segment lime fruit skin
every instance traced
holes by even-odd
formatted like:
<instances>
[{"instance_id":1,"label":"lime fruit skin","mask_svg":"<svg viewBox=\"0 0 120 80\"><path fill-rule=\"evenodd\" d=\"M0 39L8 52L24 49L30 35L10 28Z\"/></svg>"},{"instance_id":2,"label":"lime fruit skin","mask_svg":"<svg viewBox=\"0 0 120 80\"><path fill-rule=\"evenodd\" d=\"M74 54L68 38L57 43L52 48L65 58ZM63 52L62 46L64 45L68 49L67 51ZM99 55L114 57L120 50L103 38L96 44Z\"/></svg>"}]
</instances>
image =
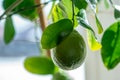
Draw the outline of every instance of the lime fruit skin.
<instances>
[{"instance_id":1,"label":"lime fruit skin","mask_svg":"<svg viewBox=\"0 0 120 80\"><path fill-rule=\"evenodd\" d=\"M77 68L81 66L80 65L84 62L86 54L86 47L83 37L75 30L74 30L65 38L64 39L60 44L53 49L53 53L51 53L51 57L52 57L54 63L59 67L64 70L72 70Z\"/></svg>"}]
</instances>

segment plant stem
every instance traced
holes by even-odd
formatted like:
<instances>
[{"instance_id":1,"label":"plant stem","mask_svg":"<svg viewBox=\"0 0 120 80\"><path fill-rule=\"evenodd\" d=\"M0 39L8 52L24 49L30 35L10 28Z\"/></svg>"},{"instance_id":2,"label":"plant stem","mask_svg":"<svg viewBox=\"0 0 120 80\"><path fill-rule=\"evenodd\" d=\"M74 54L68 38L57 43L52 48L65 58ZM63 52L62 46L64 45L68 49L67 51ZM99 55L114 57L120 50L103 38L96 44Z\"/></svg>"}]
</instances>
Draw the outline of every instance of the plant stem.
<instances>
[{"instance_id":1,"label":"plant stem","mask_svg":"<svg viewBox=\"0 0 120 80\"><path fill-rule=\"evenodd\" d=\"M39 20L41 25L40 26L43 32L44 28L45 30L46 23L43 11L42 6L40 5L37 9L38 14L39 16ZM36 2L36 4L41 4L41 1L42 0L35 0Z\"/></svg>"},{"instance_id":2,"label":"plant stem","mask_svg":"<svg viewBox=\"0 0 120 80\"><path fill-rule=\"evenodd\" d=\"M0 21L4 15L6 15L10 12L22 2L24 0L17 0L11 5L10 5L0 17Z\"/></svg>"},{"instance_id":3,"label":"plant stem","mask_svg":"<svg viewBox=\"0 0 120 80\"><path fill-rule=\"evenodd\" d=\"M44 6L48 4L50 1L43 3L34 5L29 7L25 7L20 9L8 14L7 17L9 17L20 12L25 12L23 11L31 10L40 6ZM6 19L6 17L3 18L3 17L0 19Z\"/></svg>"},{"instance_id":4,"label":"plant stem","mask_svg":"<svg viewBox=\"0 0 120 80\"><path fill-rule=\"evenodd\" d=\"M37 9L37 10L39 17L40 28L41 28L43 32L47 24L46 23L46 22L43 11L42 6L40 5ZM42 0L35 0L36 4L41 4L41 1ZM50 58L50 50L47 50L47 54Z\"/></svg>"}]
</instances>

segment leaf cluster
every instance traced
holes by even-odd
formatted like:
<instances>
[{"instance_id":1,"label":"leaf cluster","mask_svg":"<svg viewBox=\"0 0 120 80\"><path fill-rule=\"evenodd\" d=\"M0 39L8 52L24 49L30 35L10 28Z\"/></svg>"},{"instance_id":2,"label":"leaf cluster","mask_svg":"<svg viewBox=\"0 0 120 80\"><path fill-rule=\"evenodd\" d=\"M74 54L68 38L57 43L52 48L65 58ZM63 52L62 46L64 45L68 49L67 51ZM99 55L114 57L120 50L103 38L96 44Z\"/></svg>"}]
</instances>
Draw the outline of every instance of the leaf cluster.
<instances>
[{"instance_id":1,"label":"leaf cluster","mask_svg":"<svg viewBox=\"0 0 120 80\"><path fill-rule=\"evenodd\" d=\"M105 6L107 7L112 6L114 10L114 16L116 20L116 22L115 22L109 26L108 27L106 30L103 30L103 27L98 15L97 15L99 12L99 8L98 10L99 3L103 0L50 0L52 1L48 1L53 3L51 9L49 17L52 19L52 23L49 25L47 27L43 32L40 44L42 44L42 48L47 49L51 49L57 46L64 38L65 37L69 35L74 29L80 25L82 27L86 30L87 36L88 46L89 46L91 50L95 51L97 50L101 50L101 54L103 62L107 69L112 69L116 67L120 61L120 49L119 51L120 43L120 20L119 22L120 14L120 5L117 5L115 4L110 0L108 4L108 0L104 0ZM39 17L36 9L39 6L41 6L41 4L34 6L36 5L34 0L24 0L13 9L5 14L7 17L5 22L4 35L4 42L7 44L11 42L14 38L15 34L14 24L13 24L11 12L13 14L17 12L18 14L27 19L32 21ZM56 66L53 64L51 59L44 57L29 57L31 58L26 58L25 63L25 68L29 71L33 73L40 74L54 74L57 70L56 71ZM91 11L93 11L93 14L95 18L97 33L94 32L96 32L95 30L90 24L87 18L87 11L86 13L87 7L90 7ZM16 0L4 0L3 3L3 7L6 11ZM98 41L96 34L98 35L103 34L101 41L102 42ZM0 19L1 21L1 17Z\"/></svg>"}]
</instances>

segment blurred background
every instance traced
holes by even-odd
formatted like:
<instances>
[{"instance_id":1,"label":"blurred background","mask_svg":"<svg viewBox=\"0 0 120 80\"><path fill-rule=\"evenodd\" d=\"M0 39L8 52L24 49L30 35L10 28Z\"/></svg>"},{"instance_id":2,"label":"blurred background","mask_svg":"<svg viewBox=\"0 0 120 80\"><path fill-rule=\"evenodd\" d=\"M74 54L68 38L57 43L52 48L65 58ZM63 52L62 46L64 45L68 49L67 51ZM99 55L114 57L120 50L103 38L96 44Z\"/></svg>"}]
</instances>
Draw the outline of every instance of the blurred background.
<instances>
[{"instance_id":1,"label":"blurred background","mask_svg":"<svg viewBox=\"0 0 120 80\"><path fill-rule=\"evenodd\" d=\"M24 64L24 59L29 56L40 56L40 53L41 51L39 47L40 43L40 39L42 32L39 26L40 25L36 25L35 22L32 22L23 18L18 15L13 15L15 16L12 16L16 32L15 38L14 39L10 44L6 45L3 40L4 26L5 19L4 21L4 19L0 21L0 80L51 80L52 76L50 75L45 76L37 75L30 73L26 71L23 64ZM82 79L80 80L85 80L84 73L84 65L78 69L73 71L69 71L68 73L76 80ZM50 3L48 6L44 7L45 16L46 15L48 15L51 5ZM4 11L2 5L2 1L4 0L0 0L0 16Z\"/></svg>"},{"instance_id":2,"label":"blurred background","mask_svg":"<svg viewBox=\"0 0 120 80\"><path fill-rule=\"evenodd\" d=\"M49 80L51 79L51 75L43 76L32 74L26 71L23 66L24 60L27 56L39 56L41 51L38 46L39 46L39 42L42 32L38 25L34 24L34 22L29 21L17 15L15 15L12 17L14 22L16 33L16 35L14 39L10 44L6 45L4 44L3 40L4 22L6 21L2 20L0 22L0 80ZM82 66L75 70L69 71L65 71L68 72L74 79L75 80L120 80L120 75L119 77L120 70L120 66L117 66L115 69L111 70L110 71L105 68L102 62L100 54L100 51L92 52L87 46L87 56L85 62ZM113 10L112 8L106 9L102 3L99 7L100 11L98 15L100 20L104 27L105 30L109 25L115 21L114 17L112 16L113 14ZM88 18L92 26L95 26L95 22L93 19L93 14L89 13L88 16ZM77 27L77 30L83 35L85 40L86 40L86 34L85 30L81 27ZM45 7L44 6L44 11L46 18L48 14L50 9L48 8L52 5L50 4ZM2 7L2 0L0 0L0 16L4 11ZM115 3L119 4L120 2L119 0L115 0ZM100 40L102 38L99 38L99 39ZM102 35L99 36L101 37ZM87 40L86 43L87 45Z\"/></svg>"}]
</instances>

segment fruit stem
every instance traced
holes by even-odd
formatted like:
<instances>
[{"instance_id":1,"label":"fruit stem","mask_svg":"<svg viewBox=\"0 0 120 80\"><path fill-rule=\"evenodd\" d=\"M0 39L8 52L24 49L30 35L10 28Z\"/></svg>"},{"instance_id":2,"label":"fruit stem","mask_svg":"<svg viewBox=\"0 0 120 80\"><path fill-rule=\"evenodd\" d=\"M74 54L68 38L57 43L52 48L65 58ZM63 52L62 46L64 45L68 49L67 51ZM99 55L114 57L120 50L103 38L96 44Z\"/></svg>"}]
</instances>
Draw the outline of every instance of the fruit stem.
<instances>
[{"instance_id":1,"label":"fruit stem","mask_svg":"<svg viewBox=\"0 0 120 80\"><path fill-rule=\"evenodd\" d=\"M45 28L47 24L47 23L45 19L44 13L41 5L37 8L37 10L39 17L40 28L41 28L43 32ZM36 4L41 4L41 0L35 0ZM47 50L47 56L51 57L50 56L50 50Z\"/></svg>"}]
</instances>

